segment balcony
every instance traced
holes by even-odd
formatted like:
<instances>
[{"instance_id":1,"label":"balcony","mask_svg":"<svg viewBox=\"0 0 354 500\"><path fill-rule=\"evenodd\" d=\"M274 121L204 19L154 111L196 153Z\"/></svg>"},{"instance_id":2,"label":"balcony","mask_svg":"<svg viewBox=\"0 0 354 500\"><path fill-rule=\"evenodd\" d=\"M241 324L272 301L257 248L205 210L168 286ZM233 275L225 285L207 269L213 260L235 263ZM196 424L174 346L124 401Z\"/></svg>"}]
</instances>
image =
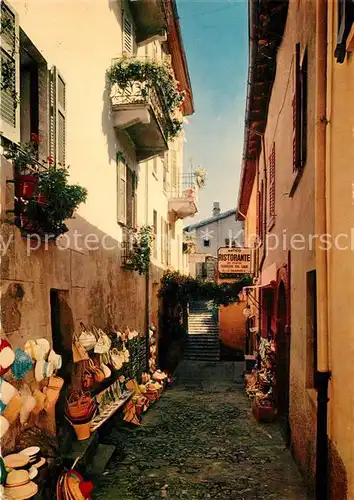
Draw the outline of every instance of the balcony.
<instances>
[{"instance_id":1,"label":"balcony","mask_svg":"<svg viewBox=\"0 0 354 500\"><path fill-rule=\"evenodd\" d=\"M183 174L179 186L171 190L170 195L169 193L168 207L170 222L174 222L179 219L182 219L193 216L198 212L198 188L193 181L193 177L189 174Z\"/></svg>"},{"instance_id":2,"label":"balcony","mask_svg":"<svg viewBox=\"0 0 354 500\"><path fill-rule=\"evenodd\" d=\"M137 43L141 43L158 36L163 36L167 30L168 22L168 17L166 7L164 0L131 0L130 5L135 22Z\"/></svg>"},{"instance_id":3,"label":"balcony","mask_svg":"<svg viewBox=\"0 0 354 500\"><path fill-rule=\"evenodd\" d=\"M129 136L135 147L138 162L145 161L168 150L168 140L177 136L182 126L182 120L178 116L178 109L184 98L184 94L179 91L177 83L174 79L167 62L161 64L154 61L123 58L113 65L108 74L111 84L111 109L113 125L116 129L125 131Z\"/></svg>"}]
</instances>

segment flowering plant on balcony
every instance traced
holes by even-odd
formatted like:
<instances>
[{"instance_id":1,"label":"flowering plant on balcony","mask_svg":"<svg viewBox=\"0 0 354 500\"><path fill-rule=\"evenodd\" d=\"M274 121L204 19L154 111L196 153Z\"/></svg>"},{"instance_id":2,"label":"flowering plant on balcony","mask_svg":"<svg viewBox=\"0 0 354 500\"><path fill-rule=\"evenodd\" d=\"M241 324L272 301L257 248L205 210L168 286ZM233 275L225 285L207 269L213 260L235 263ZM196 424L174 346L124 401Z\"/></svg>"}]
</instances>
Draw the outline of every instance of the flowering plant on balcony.
<instances>
[{"instance_id":1,"label":"flowering plant on balcony","mask_svg":"<svg viewBox=\"0 0 354 500\"><path fill-rule=\"evenodd\" d=\"M40 163L37 158L40 139L36 134L32 134L30 142L19 145L11 145L5 153L5 157L12 161L14 169L15 197L15 223L23 232L40 234L41 236L50 235L53 239L69 230L63 221L72 217L74 211L80 203L85 202L87 197L87 190L79 185L69 185L68 180L69 172L67 167L55 165L52 158L48 157L46 161Z\"/></svg>"},{"instance_id":2,"label":"flowering plant on balcony","mask_svg":"<svg viewBox=\"0 0 354 500\"><path fill-rule=\"evenodd\" d=\"M207 170L203 168L198 167L195 171L194 174L195 180L198 187L201 188L205 186L207 177Z\"/></svg>"},{"instance_id":3,"label":"flowering plant on balcony","mask_svg":"<svg viewBox=\"0 0 354 500\"><path fill-rule=\"evenodd\" d=\"M141 60L124 57L117 62L108 70L108 78L112 86L116 84L123 90L132 96L136 91L136 86L138 86L139 93L142 100L146 100L151 89L155 89L162 96L162 100L165 107L165 111L173 115L181 106L185 97L185 92L180 90L178 83L174 77L171 66L167 62L161 63L151 60ZM182 121L174 117L168 127L167 133L170 139L177 136L182 127Z\"/></svg>"}]
</instances>

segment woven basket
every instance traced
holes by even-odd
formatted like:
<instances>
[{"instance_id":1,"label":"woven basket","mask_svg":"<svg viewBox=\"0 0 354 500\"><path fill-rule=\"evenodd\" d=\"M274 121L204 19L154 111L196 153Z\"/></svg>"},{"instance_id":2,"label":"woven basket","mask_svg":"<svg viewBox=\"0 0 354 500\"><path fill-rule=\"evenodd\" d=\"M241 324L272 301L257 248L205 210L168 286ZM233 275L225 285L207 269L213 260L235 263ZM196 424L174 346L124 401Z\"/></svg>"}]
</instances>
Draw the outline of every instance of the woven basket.
<instances>
[{"instance_id":1,"label":"woven basket","mask_svg":"<svg viewBox=\"0 0 354 500\"><path fill-rule=\"evenodd\" d=\"M11 425L15 421L20 414L20 412L22 404L22 399L19 393L17 392L13 397L6 408L3 414L3 415L8 421Z\"/></svg>"}]
</instances>

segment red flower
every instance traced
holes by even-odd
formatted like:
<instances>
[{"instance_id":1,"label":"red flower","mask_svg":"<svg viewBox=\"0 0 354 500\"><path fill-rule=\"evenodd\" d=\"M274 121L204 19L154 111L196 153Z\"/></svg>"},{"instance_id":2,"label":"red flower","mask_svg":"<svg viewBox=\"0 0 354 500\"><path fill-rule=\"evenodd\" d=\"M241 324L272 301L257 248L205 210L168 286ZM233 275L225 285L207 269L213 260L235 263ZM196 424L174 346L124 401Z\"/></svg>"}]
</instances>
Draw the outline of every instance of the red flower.
<instances>
[{"instance_id":1,"label":"red flower","mask_svg":"<svg viewBox=\"0 0 354 500\"><path fill-rule=\"evenodd\" d=\"M54 162L54 161L52 157L50 156L48 156L47 159L48 162L51 166Z\"/></svg>"},{"instance_id":2,"label":"red flower","mask_svg":"<svg viewBox=\"0 0 354 500\"><path fill-rule=\"evenodd\" d=\"M40 137L35 133L31 133L31 141L35 143L39 144L41 141Z\"/></svg>"}]
</instances>

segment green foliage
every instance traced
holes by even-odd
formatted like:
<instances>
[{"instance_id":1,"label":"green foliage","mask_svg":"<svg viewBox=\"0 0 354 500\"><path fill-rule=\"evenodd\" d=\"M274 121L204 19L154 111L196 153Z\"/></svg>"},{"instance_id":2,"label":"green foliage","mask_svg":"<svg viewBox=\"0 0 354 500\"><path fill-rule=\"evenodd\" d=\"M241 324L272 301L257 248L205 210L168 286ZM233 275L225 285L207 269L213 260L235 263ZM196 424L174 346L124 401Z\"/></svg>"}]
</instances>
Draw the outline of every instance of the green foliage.
<instances>
[{"instance_id":1,"label":"green foliage","mask_svg":"<svg viewBox=\"0 0 354 500\"><path fill-rule=\"evenodd\" d=\"M108 74L108 78L111 84L118 84L121 89L130 91L132 84L140 83L140 92L143 98L147 98L149 94L150 89L155 89L162 98L165 107L165 111L172 114L182 104L186 94L178 89L178 82L175 80L172 69L166 64L160 64L151 60L146 60L142 61L128 58L122 58L109 69ZM176 137L182 128L182 123L178 118L173 118L166 131L169 138Z\"/></svg>"},{"instance_id":2,"label":"green foliage","mask_svg":"<svg viewBox=\"0 0 354 500\"><path fill-rule=\"evenodd\" d=\"M82 203L86 201L87 195L87 190L79 185L70 185L68 182L69 173L67 168L63 167L50 166L48 170L39 173L39 180L37 188L39 193L45 197L45 213L47 222L54 234L60 234L67 231L67 227L64 223L65 220L71 218L75 209Z\"/></svg>"},{"instance_id":3,"label":"green foliage","mask_svg":"<svg viewBox=\"0 0 354 500\"><path fill-rule=\"evenodd\" d=\"M154 238L153 233L153 226L142 226L141 228L135 235L133 246L133 250L129 256L129 262L128 267L133 270L138 272L140 274L147 274L149 270L151 254L151 250Z\"/></svg>"},{"instance_id":4,"label":"green foliage","mask_svg":"<svg viewBox=\"0 0 354 500\"><path fill-rule=\"evenodd\" d=\"M166 299L167 303L174 304L178 303L185 304L192 301L203 300L212 301L215 307L222 305L226 306L235 303L239 302L238 294L241 292L243 287L253 284L250 276L246 275L239 275L238 280L233 283L218 284L213 282L204 282L189 276L182 275L178 272L172 271L166 271L161 280L161 287L158 295Z\"/></svg>"},{"instance_id":5,"label":"green foliage","mask_svg":"<svg viewBox=\"0 0 354 500\"><path fill-rule=\"evenodd\" d=\"M13 162L15 174L20 174L24 172L28 166L35 166L37 162L38 146L39 142L39 138L34 134L32 134L32 140L27 143L22 143L19 145L12 143L10 145L6 150L4 154L5 157Z\"/></svg>"}]
</instances>

